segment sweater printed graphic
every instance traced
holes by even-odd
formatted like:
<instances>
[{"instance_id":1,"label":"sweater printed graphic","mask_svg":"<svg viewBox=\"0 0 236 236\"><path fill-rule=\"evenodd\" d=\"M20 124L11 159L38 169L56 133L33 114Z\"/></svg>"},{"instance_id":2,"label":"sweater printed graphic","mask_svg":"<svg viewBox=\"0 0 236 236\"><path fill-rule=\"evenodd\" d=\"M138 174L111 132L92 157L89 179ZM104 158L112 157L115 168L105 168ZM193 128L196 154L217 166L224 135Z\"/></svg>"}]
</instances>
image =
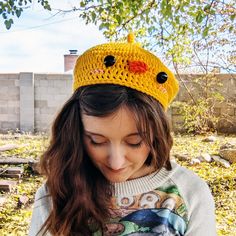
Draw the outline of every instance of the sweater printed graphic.
<instances>
[{"instance_id":1,"label":"sweater printed graphic","mask_svg":"<svg viewBox=\"0 0 236 236\"><path fill-rule=\"evenodd\" d=\"M152 191L135 196L131 196L113 197L112 204L110 209L111 219L106 225L104 233L105 236L119 235L120 236L132 235L143 236L155 235L170 236L182 236L186 232L187 226L187 210L184 202L176 186L170 181L163 186ZM93 235L99 235L98 232Z\"/></svg>"}]
</instances>

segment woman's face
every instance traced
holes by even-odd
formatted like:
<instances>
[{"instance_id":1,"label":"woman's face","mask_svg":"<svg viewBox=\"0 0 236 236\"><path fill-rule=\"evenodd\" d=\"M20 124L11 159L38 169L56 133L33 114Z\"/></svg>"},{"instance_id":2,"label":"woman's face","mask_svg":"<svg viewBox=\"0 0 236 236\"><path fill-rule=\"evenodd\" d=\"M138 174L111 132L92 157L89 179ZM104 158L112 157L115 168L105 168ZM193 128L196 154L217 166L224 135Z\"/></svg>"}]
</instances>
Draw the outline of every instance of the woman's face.
<instances>
[{"instance_id":1,"label":"woman's face","mask_svg":"<svg viewBox=\"0 0 236 236\"><path fill-rule=\"evenodd\" d=\"M84 127L84 143L88 154L94 164L110 182L121 182L146 175L153 170L144 164L150 152L150 148L145 143L138 132L134 118L134 116L130 110L124 107L119 109L116 113L106 117L100 117L90 116L82 114L82 120Z\"/></svg>"}]
</instances>

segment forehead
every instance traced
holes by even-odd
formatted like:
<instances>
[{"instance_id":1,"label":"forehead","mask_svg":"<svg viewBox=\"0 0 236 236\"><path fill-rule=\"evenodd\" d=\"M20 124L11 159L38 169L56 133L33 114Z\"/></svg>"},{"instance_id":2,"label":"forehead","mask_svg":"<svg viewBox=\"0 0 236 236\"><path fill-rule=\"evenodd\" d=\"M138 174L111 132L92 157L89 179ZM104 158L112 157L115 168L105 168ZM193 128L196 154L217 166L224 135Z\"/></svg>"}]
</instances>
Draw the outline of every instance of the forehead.
<instances>
[{"instance_id":1,"label":"forehead","mask_svg":"<svg viewBox=\"0 0 236 236\"><path fill-rule=\"evenodd\" d=\"M134 118L134 113L127 108L125 107L121 107L123 108L120 108L114 113L108 116L102 117L90 116L83 114L82 115L82 120L84 128L87 131L102 134L105 136L118 136L116 135L124 136L128 134L133 132L137 132L137 127L136 122Z\"/></svg>"}]
</instances>

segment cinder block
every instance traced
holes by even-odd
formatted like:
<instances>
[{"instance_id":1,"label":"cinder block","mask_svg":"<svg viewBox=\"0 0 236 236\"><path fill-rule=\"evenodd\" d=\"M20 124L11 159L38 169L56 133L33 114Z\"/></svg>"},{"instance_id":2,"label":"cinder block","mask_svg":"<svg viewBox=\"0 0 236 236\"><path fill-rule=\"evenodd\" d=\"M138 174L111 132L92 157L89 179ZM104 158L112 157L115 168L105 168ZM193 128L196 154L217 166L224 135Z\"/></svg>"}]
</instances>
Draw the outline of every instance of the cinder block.
<instances>
[{"instance_id":1,"label":"cinder block","mask_svg":"<svg viewBox=\"0 0 236 236\"><path fill-rule=\"evenodd\" d=\"M67 97L70 97L72 94L71 88L70 88L67 86L63 88L58 88L57 93L57 94L64 95Z\"/></svg>"},{"instance_id":2,"label":"cinder block","mask_svg":"<svg viewBox=\"0 0 236 236\"><path fill-rule=\"evenodd\" d=\"M54 86L54 80L48 79L48 86L51 88L55 87Z\"/></svg>"},{"instance_id":3,"label":"cinder block","mask_svg":"<svg viewBox=\"0 0 236 236\"><path fill-rule=\"evenodd\" d=\"M34 76L34 84L35 88L40 86L40 80L38 79Z\"/></svg>"},{"instance_id":4,"label":"cinder block","mask_svg":"<svg viewBox=\"0 0 236 236\"><path fill-rule=\"evenodd\" d=\"M29 72L23 72L19 74L20 87L22 88L23 87L32 87L34 84L34 77L33 73Z\"/></svg>"},{"instance_id":5,"label":"cinder block","mask_svg":"<svg viewBox=\"0 0 236 236\"><path fill-rule=\"evenodd\" d=\"M53 117L53 115L46 113L42 114L44 113L40 113L39 119L40 117L39 121L43 123L51 122Z\"/></svg>"},{"instance_id":6,"label":"cinder block","mask_svg":"<svg viewBox=\"0 0 236 236\"><path fill-rule=\"evenodd\" d=\"M65 88L60 88L48 87L48 93L49 93L55 96L55 95L59 94L61 90L65 90Z\"/></svg>"},{"instance_id":7,"label":"cinder block","mask_svg":"<svg viewBox=\"0 0 236 236\"><path fill-rule=\"evenodd\" d=\"M20 86L20 82L19 79L16 79L15 82L15 86L18 87Z\"/></svg>"},{"instance_id":8,"label":"cinder block","mask_svg":"<svg viewBox=\"0 0 236 236\"><path fill-rule=\"evenodd\" d=\"M18 114L19 112L19 108L13 107L6 107L4 108L0 108L0 114L7 114L11 115L14 114Z\"/></svg>"},{"instance_id":9,"label":"cinder block","mask_svg":"<svg viewBox=\"0 0 236 236\"><path fill-rule=\"evenodd\" d=\"M40 80L40 87L48 87L48 81L46 80Z\"/></svg>"},{"instance_id":10,"label":"cinder block","mask_svg":"<svg viewBox=\"0 0 236 236\"><path fill-rule=\"evenodd\" d=\"M56 109L54 108L50 108L47 107L40 109L40 113L43 114L47 114L51 115L55 114Z\"/></svg>"},{"instance_id":11,"label":"cinder block","mask_svg":"<svg viewBox=\"0 0 236 236\"><path fill-rule=\"evenodd\" d=\"M47 94L46 94L40 98L43 98L40 100L46 100L48 103L51 99L52 101L55 100L55 95Z\"/></svg>"},{"instance_id":12,"label":"cinder block","mask_svg":"<svg viewBox=\"0 0 236 236\"><path fill-rule=\"evenodd\" d=\"M2 100L2 97L0 97L0 106L1 108L8 107L8 102Z\"/></svg>"},{"instance_id":13,"label":"cinder block","mask_svg":"<svg viewBox=\"0 0 236 236\"><path fill-rule=\"evenodd\" d=\"M50 94L48 90L48 87L41 87L43 86L39 87L39 92L41 95L41 97L45 97L43 96Z\"/></svg>"},{"instance_id":14,"label":"cinder block","mask_svg":"<svg viewBox=\"0 0 236 236\"><path fill-rule=\"evenodd\" d=\"M8 121L11 122L15 122L19 121L19 117L20 118L18 114L8 114Z\"/></svg>"},{"instance_id":15,"label":"cinder block","mask_svg":"<svg viewBox=\"0 0 236 236\"><path fill-rule=\"evenodd\" d=\"M8 95L12 95L19 94L20 90L19 92L19 87L14 87L16 86L12 87L14 86L8 88Z\"/></svg>"},{"instance_id":16,"label":"cinder block","mask_svg":"<svg viewBox=\"0 0 236 236\"><path fill-rule=\"evenodd\" d=\"M7 95L8 91L9 91L9 87L7 86L2 86L0 83L0 96L4 96Z\"/></svg>"},{"instance_id":17,"label":"cinder block","mask_svg":"<svg viewBox=\"0 0 236 236\"><path fill-rule=\"evenodd\" d=\"M7 77L8 79L17 80L19 79L19 74L17 73L10 73L12 74L8 74Z\"/></svg>"},{"instance_id":18,"label":"cinder block","mask_svg":"<svg viewBox=\"0 0 236 236\"><path fill-rule=\"evenodd\" d=\"M11 101L11 100L7 102L9 108L10 107L20 107L20 101L18 100Z\"/></svg>"},{"instance_id":19,"label":"cinder block","mask_svg":"<svg viewBox=\"0 0 236 236\"><path fill-rule=\"evenodd\" d=\"M17 122L13 122L3 121L5 122L1 122L1 127L4 129L9 129L13 130L17 128L16 123Z\"/></svg>"},{"instance_id":20,"label":"cinder block","mask_svg":"<svg viewBox=\"0 0 236 236\"><path fill-rule=\"evenodd\" d=\"M53 81L58 80L63 80L65 75L66 74L56 73L50 73L48 74L47 75L47 79L50 80L55 80Z\"/></svg>"},{"instance_id":21,"label":"cinder block","mask_svg":"<svg viewBox=\"0 0 236 236\"><path fill-rule=\"evenodd\" d=\"M36 73L38 74L34 74L35 80L39 81L42 80L46 80L47 78L47 74L43 73Z\"/></svg>"},{"instance_id":22,"label":"cinder block","mask_svg":"<svg viewBox=\"0 0 236 236\"><path fill-rule=\"evenodd\" d=\"M57 88L62 88L66 87L66 80L54 80L54 87Z\"/></svg>"},{"instance_id":23,"label":"cinder block","mask_svg":"<svg viewBox=\"0 0 236 236\"><path fill-rule=\"evenodd\" d=\"M6 79L0 79L0 86L14 87L15 85L15 84L14 80Z\"/></svg>"},{"instance_id":24,"label":"cinder block","mask_svg":"<svg viewBox=\"0 0 236 236\"><path fill-rule=\"evenodd\" d=\"M60 94L59 94L55 96L55 100L62 102L64 102L68 99L68 95Z\"/></svg>"},{"instance_id":25,"label":"cinder block","mask_svg":"<svg viewBox=\"0 0 236 236\"><path fill-rule=\"evenodd\" d=\"M26 99L23 101L22 101L20 105L21 105L21 109L23 112L23 109L25 110L27 109L28 111L29 109L34 110L32 109L34 106L34 101L29 98L28 97L26 101ZM22 109L22 105L24 107L24 109L23 107Z\"/></svg>"},{"instance_id":26,"label":"cinder block","mask_svg":"<svg viewBox=\"0 0 236 236\"><path fill-rule=\"evenodd\" d=\"M9 120L8 119L8 114L2 114L1 112L0 116L0 120L1 122Z\"/></svg>"},{"instance_id":27,"label":"cinder block","mask_svg":"<svg viewBox=\"0 0 236 236\"><path fill-rule=\"evenodd\" d=\"M48 100L47 103L48 107L51 108L57 108L61 106L61 103L56 100Z\"/></svg>"},{"instance_id":28,"label":"cinder block","mask_svg":"<svg viewBox=\"0 0 236 236\"><path fill-rule=\"evenodd\" d=\"M14 113L16 114L20 114L20 109L21 108L17 107L15 108L14 109Z\"/></svg>"},{"instance_id":29,"label":"cinder block","mask_svg":"<svg viewBox=\"0 0 236 236\"><path fill-rule=\"evenodd\" d=\"M8 114L8 108L6 107L4 108L0 108L0 114Z\"/></svg>"},{"instance_id":30,"label":"cinder block","mask_svg":"<svg viewBox=\"0 0 236 236\"><path fill-rule=\"evenodd\" d=\"M7 100L10 101L16 101L20 100L20 94L18 93L16 94L11 94L10 96L10 94L7 96Z\"/></svg>"},{"instance_id":31,"label":"cinder block","mask_svg":"<svg viewBox=\"0 0 236 236\"><path fill-rule=\"evenodd\" d=\"M42 108L47 107L47 101L45 100L35 100L35 105L34 103L35 108Z\"/></svg>"},{"instance_id":32,"label":"cinder block","mask_svg":"<svg viewBox=\"0 0 236 236\"><path fill-rule=\"evenodd\" d=\"M35 115L39 115L40 113L40 108L36 108L34 109ZM37 119L37 116L34 118Z\"/></svg>"},{"instance_id":33,"label":"cinder block","mask_svg":"<svg viewBox=\"0 0 236 236\"><path fill-rule=\"evenodd\" d=\"M32 87L27 86L29 87L23 86L20 88L20 92L25 96L27 96L29 93L31 96L32 92Z\"/></svg>"}]
</instances>

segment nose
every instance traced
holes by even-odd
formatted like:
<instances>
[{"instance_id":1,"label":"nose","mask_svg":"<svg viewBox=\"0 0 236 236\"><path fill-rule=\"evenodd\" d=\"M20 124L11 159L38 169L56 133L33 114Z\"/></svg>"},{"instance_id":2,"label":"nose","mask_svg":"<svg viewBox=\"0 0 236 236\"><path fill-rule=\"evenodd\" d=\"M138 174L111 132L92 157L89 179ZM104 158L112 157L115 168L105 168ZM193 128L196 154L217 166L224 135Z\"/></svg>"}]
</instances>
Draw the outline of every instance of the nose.
<instances>
[{"instance_id":1,"label":"nose","mask_svg":"<svg viewBox=\"0 0 236 236\"><path fill-rule=\"evenodd\" d=\"M108 160L108 164L109 168L113 169L114 170L118 170L125 167L125 152L123 148L119 145L111 145Z\"/></svg>"}]
</instances>

